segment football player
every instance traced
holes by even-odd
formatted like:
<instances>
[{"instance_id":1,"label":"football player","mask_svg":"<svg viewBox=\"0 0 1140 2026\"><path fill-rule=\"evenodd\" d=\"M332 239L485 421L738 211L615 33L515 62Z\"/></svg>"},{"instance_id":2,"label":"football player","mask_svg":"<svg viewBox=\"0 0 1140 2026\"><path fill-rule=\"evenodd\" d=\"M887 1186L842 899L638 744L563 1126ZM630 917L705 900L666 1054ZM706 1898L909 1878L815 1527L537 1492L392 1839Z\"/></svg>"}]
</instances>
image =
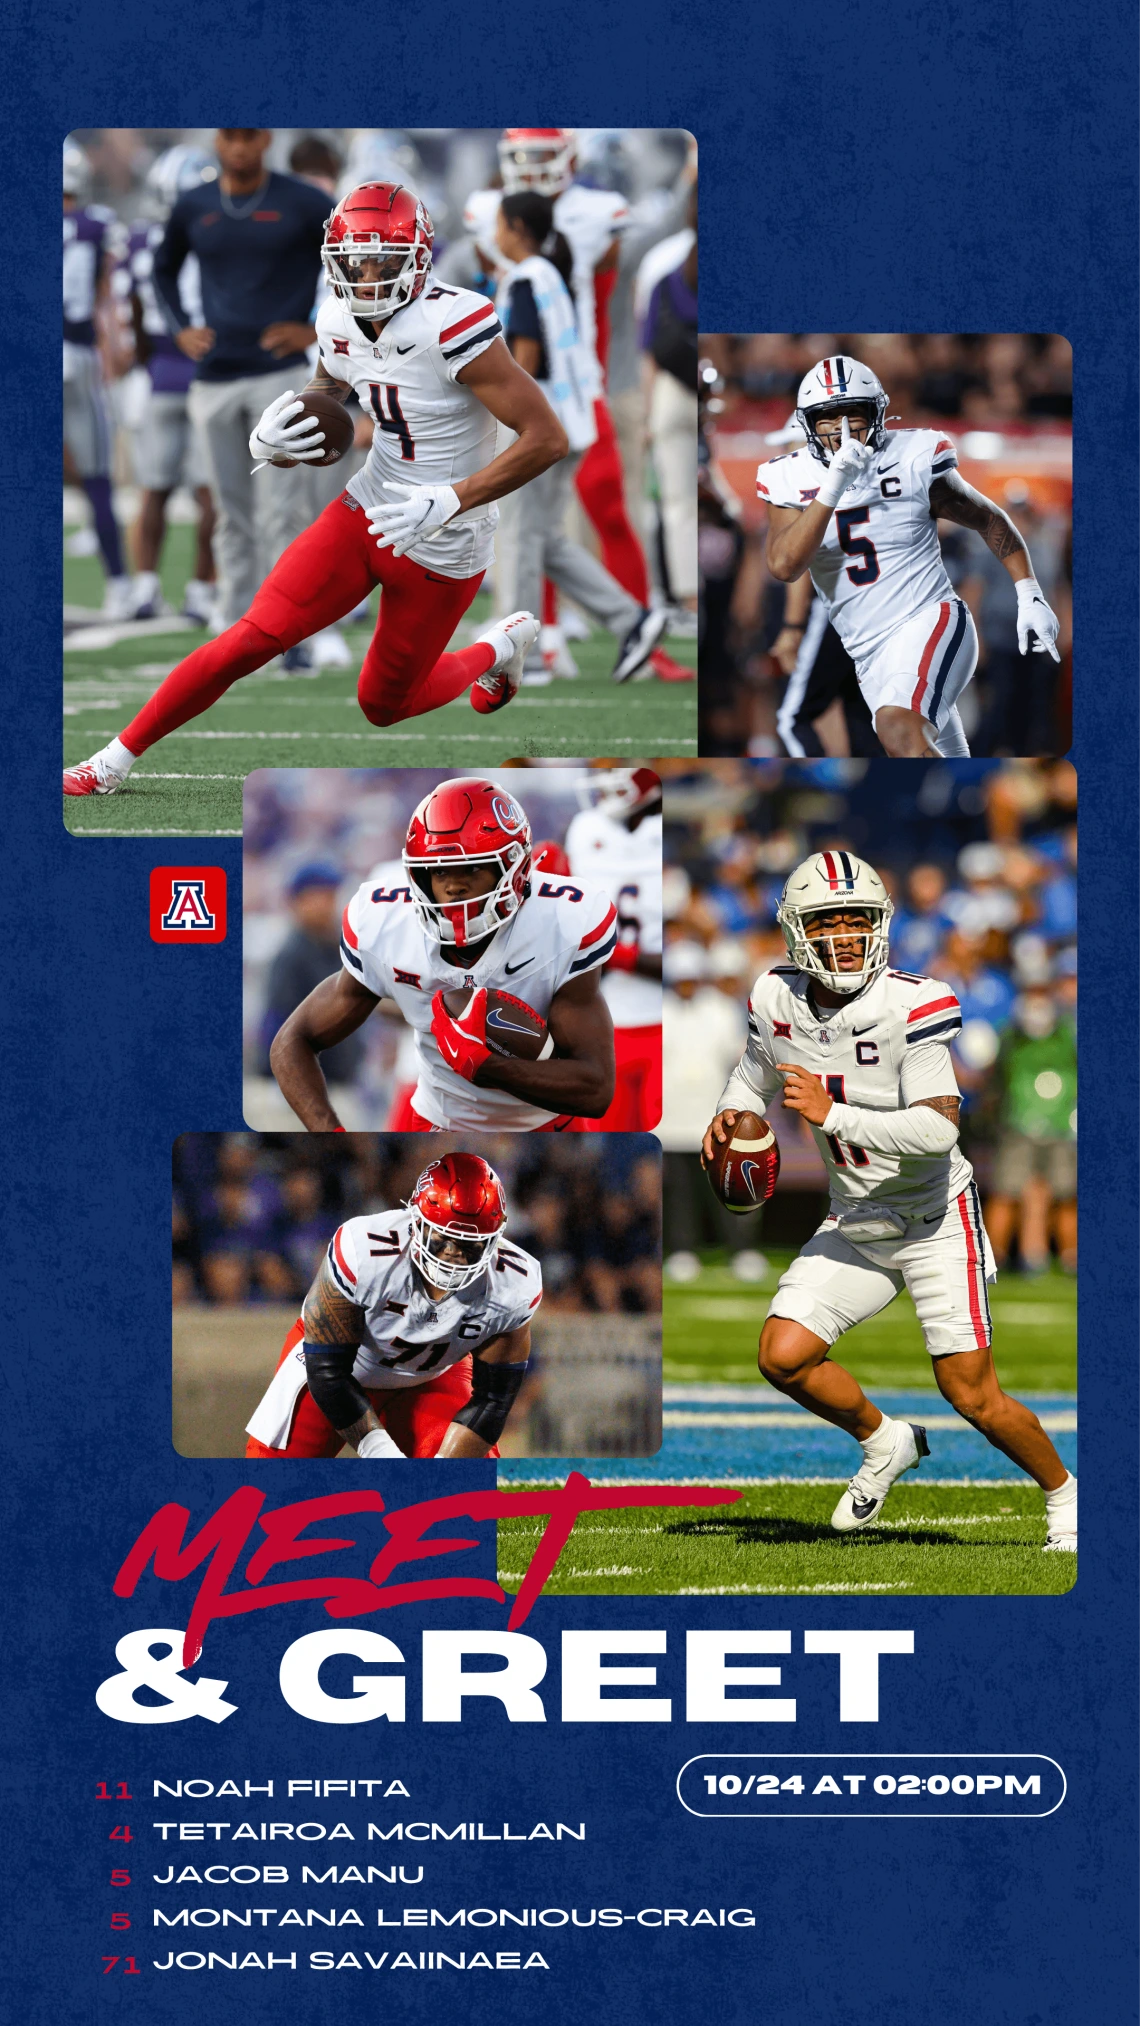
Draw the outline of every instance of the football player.
<instances>
[{"instance_id":1,"label":"football player","mask_svg":"<svg viewBox=\"0 0 1140 2026\"><path fill-rule=\"evenodd\" d=\"M122 788L138 755L216 702L234 682L354 609L377 583L383 588L380 617L360 675L357 695L368 722L385 727L445 705L469 689L475 710L495 712L512 700L539 621L519 612L486 628L470 647L445 652L491 561L497 500L566 455L567 436L535 381L510 358L492 302L472 291L431 283L433 226L421 202L399 184L369 184L352 190L333 211L326 228L322 255L331 293L316 316L319 363L305 389L344 401L353 389L376 425L367 461L346 488L279 558L242 619L180 663L116 740L63 777L67 795L108 794ZM251 456L284 465L320 461L325 434L290 390L269 405L249 438ZM509 447L495 456L496 422L516 433Z\"/></svg>"},{"instance_id":2,"label":"football player","mask_svg":"<svg viewBox=\"0 0 1140 2026\"><path fill-rule=\"evenodd\" d=\"M319 985L285 1022L270 1047L270 1066L291 1108L311 1132L342 1129L330 1101L318 1054L360 1027L382 999L393 1003L416 1034L420 1079L400 1121L405 1130L472 1128L522 1131L584 1129L584 1119L602 1117L614 1095L614 1031L598 977L618 944L617 910L603 886L533 875L529 819L509 792L487 779L454 779L433 790L414 811L406 834L401 884L362 884L343 912L342 971ZM527 1060L495 1052L487 1021L487 988L520 998L549 1024L548 1046L540 1059ZM458 1018L447 1011L443 995L466 986L472 995Z\"/></svg>"},{"instance_id":3,"label":"football player","mask_svg":"<svg viewBox=\"0 0 1140 2026\"><path fill-rule=\"evenodd\" d=\"M97 317L109 306L111 275L126 238L112 210L87 202L91 174L85 154L70 140L63 147L63 425L65 445L90 504L106 582L104 613L110 619L128 619L131 609L131 580L124 568L121 539L112 501L111 476L112 435L98 350Z\"/></svg>"},{"instance_id":4,"label":"football player","mask_svg":"<svg viewBox=\"0 0 1140 2026\"><path fill-rule=\"evenodd\" d=\"M852 660L879 739L889 757L967 756L969 751L955 703L974 673L979 647L971 613L951 584L942 560L936 525L939 518L976 531L1009 573L1017 597L1019 651L1057 654L1058 623L1037 582L1026 546L1008 514L961 479L954 444L937 429L885 430L888 397L874 372L852 357L841 355L819 361L800 383L796 413L805 446L759 467L757 493L769 509L768 566L774 578L791 584L808 571Z\"/></svg>"},{"instance_id":5,"label":"football player","mask_svg":"<svg viewBox=\"0 0 1140 2026\"><path fill-rule=\"evenodd\" d=\"M541 1268L531 1255L504 1240L506 1208L500 1179L484 1159L464 1151L435 1160L422 1172L405 1206L350 1219L335 1232L297 1322L288 1334L274 1377L247 1427L249 1457L334 1457L347 1441L362 1458L440 1457L482 1458L493 1453L528 1366L531 1318L542 1300Z\"/></svg>"},{"instance_id":6,"label":"football player","mask_svg":"<svg viewBox=\"0 0 1140 2026\"><path fill-rule=\"evenodd\" d=\"M146 369L150 389L134 435L133 462L141 494L139 517L133 532L136 567L131 596L131 617L143 619L159 616L165 609L159 575L169 499L179 482L193 492L198 511L194 574L184 589L182 614L200 624L210 623L214 613L214 569L212 543L215 515L204 454L189 417L187 396L195 367L170 334L153 285L154 253L163 240L166 219L181 193L216 178L216 167L203 150L180 143L157 156L145 179L142 217L131 227L122 264L115 278L131 317L138 363ZM180 280L184 294L192 300L191 322L202 323L197 258L189 255Z\"/></svg>"},{"instance_id":7,"label":"football player","mask_svg":"<svg viewBox=\"0 0 1140 2026\"><path fill-rule=\"evenodd\" d=\"M930 1452L923 1427L884 1415L829 1353L841 1334L884 1309L905 1286L911 1296L940 1391L955 1409L1044 1489L1050 1551L1076 1549L1076 1486L1033 1411L1004 1393L994 1368L987 1281L997 1277L972 1172L959 1147L959 1094L948 1045L962 1025L958 1000L943 982L888 968L888 931L893 906L877 873L845 850L832 848L798 865L785 884L777 915L791 962L758 977L750 1002L747 1052L726 1086L703 1146L707 1161L742 1109L765 1110L782 1091L784 1106L806 1119L827 1168L830 1202L825 1220L781 1279L760 1338L759 1368L772 1385L860 1442L864 1458L831 1516L836 1531L851 1532L877 1520L893 1482Z\"/></svg>"},{"instance_id":8,"label":"football player","mask_svg":"<svg viewBox=\"0 0 1140 2026\"><path fill-rule=\"evenodd\" d=\"M662 1091L662 794L660 780L651 768L610 769L589 783L590 805L573 818L565 838L571 873L604 882L617 909L617 942L603 976L602 991L613 1019L617 1085L612 1105L589 1129L599 1131L653 1131L660 1122Z\"/></svg>"},{"instance_id":9,"label":"football player","mask_svg":"<svg viewBox=\"0 0 1140 2026\"><path fill-rule=\"evenodd\" d=\"M621 459L615 426L605 395L605 371L609 340L609 304L616 283L621 236L629 222L629 206L620 192L592 188L576 180L577 136L572 128L513 128L504 130L498 148L502 188L477 191L467 199L463 222L473 237L489 273L502 270L502 257L496 242L496 222L503 195L530 189L553 200L555 228L566 238L573 258L572 287L580 339L594 366L593 401L597 435L578 466L574 482L585 511L597 533L605 568L641 607L649 605L649 577L642 544L627 512ZM649 663L662 680L691 680L693 673L657 647Z\"/></svg>"}]
</instances>

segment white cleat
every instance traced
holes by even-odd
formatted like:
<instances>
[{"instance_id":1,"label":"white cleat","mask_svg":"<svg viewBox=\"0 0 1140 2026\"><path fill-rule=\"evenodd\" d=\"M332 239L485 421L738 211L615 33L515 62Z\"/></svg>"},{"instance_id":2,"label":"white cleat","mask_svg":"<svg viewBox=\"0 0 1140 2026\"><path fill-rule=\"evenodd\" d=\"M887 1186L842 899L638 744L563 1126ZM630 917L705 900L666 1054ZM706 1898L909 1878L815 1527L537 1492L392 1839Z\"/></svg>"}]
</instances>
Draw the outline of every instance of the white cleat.
<instances>
[{"instance_id":1,"label":"white cleat","mask_svg":"<svg viewBox=\"0 0 1140 2026\"><path fill-rule=\"evenodd\" d=\"M545 624L541 630L539 645L543 667L552 677L575 678L581 673L567 645L562 627Z\"/></svg>"},{"instance_id":2,"label":"white cleat","mask_svg":"<svg viewBox=\"0 0 1140 2026\"><path fill-rule=\"evenodd\" d=\"M516 695L521 682L527 654L538 638L541 629L539 620L530 612L520 611L494 623L476 636L477 641L489 643L495 648L496 659L493 667L473 682L470 694L471 707L481 714L488 714L504 707Z\"/></svg>"},{"instance_id":3,"label":"white cleat","mask_svg":"<svg viewBox=\"0 0 1140 2026\"><path fill-rule=\"evenodd\" d=\"M1058 1533L1049 1532L1042 1552L1070 1552L1076 1554L1077 1550L1077 1534L1075 1528L1072 1532Z\"/></svg>"},{"instance_id":4,"label":"white cleat","mask_svg":"<svg viewBox=\"0 0 1140 2026\"><path fill-rule=\"evenodd\" d=\"M135 615L135 603L133 581L129 576L124 575L107 579L101 616L106 620L117 623L131 620Z\"/></svg>"},{"instance_id":5,"label":"white cleat","mask_svg":"<svg viewBox=\"0 0 1140 2026\"><path fill-rule=\"evenodd\" d=\"M63 792L65 796L110 795L117 792L126 785L128 776L109 767L101 754L97 754L89 760L73 768L65 769L63 775Z\"/></svg>"},{"instance_id":6,"label":"white cleat","mask_svg":"<svg viewBox=\"0 0 1140 2026\"><path fill-rule=\"evenodd\" d=\"M832 1529L842 1533L858 1530L870 1524L879 1516L893 1483L907 1470L917 1467L922 1457L930 1454L925 1427L900 1421L890 1453L881 1465L872 1466L865 1460L841 1497L831 1517Z\"/></svg>"}]
</instances>

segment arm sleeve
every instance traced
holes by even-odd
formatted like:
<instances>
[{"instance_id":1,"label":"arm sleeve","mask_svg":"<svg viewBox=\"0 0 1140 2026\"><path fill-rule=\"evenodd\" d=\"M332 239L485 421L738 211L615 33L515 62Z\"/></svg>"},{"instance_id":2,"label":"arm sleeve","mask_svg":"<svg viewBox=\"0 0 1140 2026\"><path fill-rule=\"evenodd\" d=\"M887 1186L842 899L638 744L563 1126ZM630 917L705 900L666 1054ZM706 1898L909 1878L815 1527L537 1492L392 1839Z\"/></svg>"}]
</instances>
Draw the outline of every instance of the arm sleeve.
<instances>
[{"instance_id":1,"label":"arm sleeve","mask_svg":"<svg viewBox=\"0 0 1140 2026\"><path fill-rule=\"evenodd\" d=\"M729 1078L716 1107L717 1114L729 1109L756 1109L762 1116L783 1087L782 1077L763 1052L761 1031L750 1003L748 1018L748 1037L744 1055Z\"/></svg>"},{"instance_id":2,"label":"arm sleeve","mask_svg":"<svg viewBox=\"0 0 1140 2026\"><path fill-rule=\"evenodd\" d=\"M454 382L459 372L491 344L503 332L494 303L474 291L462 291L458 302L452 309L449 321L440 332L438 342L448 380Z\"/></svg>"},{"instance_id":3,"label":"arm sleeve","mask_svg":"<svg viewBox=\"0 0 1140 2026\"><path fill-rule=\"evenodd\" d=\"M877 1111L841 1104L833 1104L821 1127L824 1133L837 1135L847 1143L867 1151L903 1156L935 1156L947 1154L959 1138L958 1126L924 1104L900 1111Z\"/></svg>"},{"instance_id":4,"label":"arm sleeve","mask_svg":"<svg viewBox=\"0 0 1140 2026\"><path fill-rule=\"evenodd\" d=\"M927 432L930 442L923 448L929 453L924 458L928 486L934 479L944 476L950 471L958 468L958 459L956 447L948 437L938 432Z\"/></svg>"},{"instance_id":5,"label":"arm sleeve","mask_svg":"<svg viewBox=\"0 0 1140 2026\"><path fill-rule=\"evenodd\" d=\"M587 889L585 895L588 911L583 914L584 927L576 948L571 951L568 965L563 959L563 973L559 980L560 984L608 962L613 955L617 940L617 908L605 891ZM576 907L573 902L567 901L567 907Z\"/></svg>"},{"instance_id":6,"label":"arm sleeve","mask_svg":"<svg viewBox=\"0 0 1140 2026\"><path fill-rule=\"evenodd\" d=\"M958 1095L959 1091L948 1043L944 1040L928 1040L909 1048L900 1074L900 1092L904 1105L909 1107L926 1098Z\"/></svg>"},{"instance_id":7,"label":"arm sleeve","mask_svg":"<svg viewBox=\"0 0 1140 2026\"><path fill-rule=\"evenodd\" d=\"M182 303L178 284L180 271L190 251L185 221L180 204L176 204L171 213L163 238L154 255L152 278L160 308L173 334L189 326L189 318Z\"/></svg>"},{"instance_id":8,"label":"arm sleeve","mask_svg":"<svg viewBox=\"0 0 1140 2026\"><path fill-rule=\"evenodd\" d=\"M362 946L361 935L363 916L368 903L368 886L366 882L352 897L343 912L340 948L341 965L350 975L378 997L385 997L389 988L384 969L373 951Z\"/></svg>"},{"instance_id":9,"label":"arm sleeve","mask_svg":"<svg viewBox=\"0 0 1140 2026\"><path fill-rule=\"evenodd\" d=\"M756 480L757 496L761 503L773 506L801 508L804 503L790 497L785 473L780 468L786 461L779 457L759 466Z\"/></svg>"}]
</instances>

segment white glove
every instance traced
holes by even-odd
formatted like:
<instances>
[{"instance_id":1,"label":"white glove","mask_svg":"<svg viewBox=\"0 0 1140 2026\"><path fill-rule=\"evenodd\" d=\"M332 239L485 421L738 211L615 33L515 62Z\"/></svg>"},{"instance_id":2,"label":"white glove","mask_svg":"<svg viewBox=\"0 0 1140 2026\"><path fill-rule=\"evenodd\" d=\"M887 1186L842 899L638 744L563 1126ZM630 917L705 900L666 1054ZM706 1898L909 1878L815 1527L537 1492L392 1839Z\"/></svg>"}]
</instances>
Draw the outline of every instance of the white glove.
<instances>
[{"instance_id":1,"label":"white glove","mask_svg":"<svg viewBox=\"0 0 1140 2026\"><path fill-rule=\"evenodd\" d=\"M1059 629L1059 621L1045 599L1038 583L1033 577L1016 582L1015 588L1018 606L1017 627L1020 654L1048 652L1057 663L1061 659L1056 645Z\"/></svg>"},{"instance_id":2,"label":"white glove","mask_svg":"<svg viewBox=\"0 0 1140 2026\"><path fill-rule=\"evenodd\" d=\"M368 508L368 525L380 549L392 548L395 557L401 557L420 540L429 539L462 509L457 494L450 485L408 486L388 483L383 487L386 492L406 495L402 503Z\"/></svg>"},{"instance_id":3,"label":"white glove","mask_svg":"<svg viewBox=\"0 0 1140 2026\"><path fill-rule=\"evenodd\" d=\"M876 453L871 446L851 438L847 416L843 415L841 423L841 447L832 457L826 476L817 493L817 501L834 508L844 492L863 478L874 461Z\"/></svg>"},{"instance_id":4,"label":"white glove","mask_svg":"<svg viewBox=\"0 0 1140 2026\"><path fill-rule=\"evenodd\" d=\"M402 1452L388 1434L383 1429L375 1429L368 1432L357 1445L356 1456L363 1459L390 1458L405 1460Z\"/></svg>"},{"instance_id":5,"label":"white glove","mask_svg":"<svg viewBox=\"0 0 1140 2026\"><path fill-rule=\"evenodd\" d=\"M307 416L300 422L289 420L301 414L303 403L293 390L288 390L267 407L249 438L249 451L254 458L276 463L284 461L319 461L323 454L324 436L315 417Z\"/></svg>"}]
</instances>

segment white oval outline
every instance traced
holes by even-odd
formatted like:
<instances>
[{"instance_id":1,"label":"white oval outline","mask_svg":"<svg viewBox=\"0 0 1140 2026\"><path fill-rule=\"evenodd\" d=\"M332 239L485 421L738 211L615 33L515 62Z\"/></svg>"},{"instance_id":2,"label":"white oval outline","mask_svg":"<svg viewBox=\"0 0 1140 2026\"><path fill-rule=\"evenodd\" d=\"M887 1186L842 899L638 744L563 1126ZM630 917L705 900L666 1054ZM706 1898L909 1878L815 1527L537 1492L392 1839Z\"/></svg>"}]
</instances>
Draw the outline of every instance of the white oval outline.
<instances>
[{"instance_id":1,"label":"white oval outline","mask_svg":"<svg viewBox=\"0 0 1140 2026\"><path fill-rule=\"evenodd\" d=\"M893 1821L955 1819L1044 1820L1059 1809L1067 1796L1067 1777L1061 1765L1049 1755L1040 1753L989 1753L962 1751L955 1753L899 1753L861 1754L840 1752L810 1754L706 1753L694 1755L681 1766L674 1785L680 1805L696 1819L726 1821L737 1820L814 1819L838 1821L862 1819L887 1819ZM1052 1764L1060 1775L1063 1789L1057 1802L1047 1811L977 1811L973 1810L907 1811L904 1815L892 1810L816 1811L739 1811L721 1814L692 1809L679 1791L683 1772L702 1760L822 1761L840 1758L876 1762L922 1759L953 1761L984 1759L1022 1762L1034 1760Z\"/></svg>"}]
</instances>

